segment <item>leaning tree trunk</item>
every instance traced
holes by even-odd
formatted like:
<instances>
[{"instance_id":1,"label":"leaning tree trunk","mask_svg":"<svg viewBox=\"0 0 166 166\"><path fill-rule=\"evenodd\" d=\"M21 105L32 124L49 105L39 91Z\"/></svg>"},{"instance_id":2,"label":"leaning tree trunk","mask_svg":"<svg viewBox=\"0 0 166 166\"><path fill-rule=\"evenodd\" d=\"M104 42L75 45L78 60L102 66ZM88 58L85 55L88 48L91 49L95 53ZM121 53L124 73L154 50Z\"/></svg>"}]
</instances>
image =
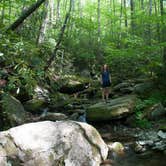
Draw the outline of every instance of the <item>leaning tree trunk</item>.
<instances>
[{"instance_id":1,"label":"leaning tree trunk","mask_svg":"<svg viewBox=\"0 0 166 166\"><path fill-rule=\"evenodd\" d=\"M21 25L27 17L31 15L34 11L40 7L42 3L43 3L47 0L38 0L38 1L29 7L16 21L11 25L9 27L7 30L7 31L12 30L14 31L15 30L20 26L18 25Z\"/></svg>"},{"instance_id":2,"label":"leaning tree trunk","mask_svg":"<svg viewBox=\"0 0 166 166\"><path fill-rule=\"evenodd\" d=\"M66 15L65 18L63 25L61 28L61 29L57 43L53 52L48 61L46 67L45 65L44 71L46 71L50 66L56 56L56 54L62 41L66 27L69 19L72 8L72 1L74 0L70 0L69 10Z\"/></svg>"}]
</instances>

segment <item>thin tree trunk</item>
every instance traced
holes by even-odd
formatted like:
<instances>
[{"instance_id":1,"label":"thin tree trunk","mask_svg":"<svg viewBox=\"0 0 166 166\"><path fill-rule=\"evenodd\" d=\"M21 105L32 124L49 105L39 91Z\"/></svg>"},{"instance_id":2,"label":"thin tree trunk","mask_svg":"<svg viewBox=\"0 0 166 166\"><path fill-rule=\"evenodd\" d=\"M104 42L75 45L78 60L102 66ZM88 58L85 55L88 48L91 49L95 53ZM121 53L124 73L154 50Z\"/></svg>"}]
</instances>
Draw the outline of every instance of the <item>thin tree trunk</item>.
<instances>
[{"instance_id":1,"label":"thin tree trunk","mask_svg":"<svg viewBox=\"0 0 166 166\"><path fill-rule=\"evenodd\" d=\"M141 0L141 9L144 10L144 0Z\"/></svg>"},{"instance_id":2,"label":"thin tree trunk","mask_svg":"<svg viewBox=\"0 0 166 166\"><path fill-rule=\"evenodd\" d=\"M134 18L135 20L134 16L135 8L134 10L135 7L134 0L130 0L131 16L131 30L133 34L135 30L135 21Z\"/></svg>"},{"instance_id":3,"label":"thin tree trunk","mask_svg":"<svg viewBox=\"0 0 166 166\"><path fill-rule=\"evenodd\" d=\"M101 4L100 0L98 0L98 6L97 11L97 15L98 29L98 43L100 43L101 37L101 22L100 13L100 9L101 5L100 7Z\"/></svg>"},{"instance_id":4,"label":"thin tree trunk","mask_svg":"<svg viewBox=\"0 0 166 166\"><path fill-rule=\"evenodd\" d=\"M160 0L160 6L161 20L161 25L162 23L161 28L161 32L162 38L161 36L162 42L166 42L166 36L165 38L166 32L166 28L164 20L163 16L164 17L165 16L164 9L164 1L162 0ZM163 61L166 69L166 46L164 46L163 53Z\"/></svg>"},{"instance_id":5,"label":"thin tree trunk","mask_svg":"<svg viewBox=\"0 0 166 166\"><path fill-rule=\"evenodd\" d=\"M20 26L18 25L21 25L27 17L31 15L34 11L40 7L46 0L38 0L35 4L31 5L19 18L11 25L9 27L7 30L7 31L12 30L14 31L15 30Z\"/></svg>"},{"instance_id":6,"label":"thin tree trunk","mask_svg":"<svg viewBox=\"0 0 166 166\"><path fill-rule=\"evenodd\" d=\"M125 27L129 27L128 26L127 13L127 8L126 10L127 7L126 0L124 0L124 9L125 21Z\"/></svg>"},{"instance_id":7,"label":"thin tree trunk","mask_svg":"<svg viewBox=\"0 0 166 166\"><path fill-rule=\"evenodd\" d=\"M65 17L65 19L62 27L61 28L61 29L57 43L53 52L48 61L46 67L45 65L44 71L46 71L50 66L56 56L56 54L62 41L66 27L69 19L72 8L72 0L70 0L69 10L68 11Z\"/></svg>"},{"instance_id":8,"label":"thin tree trunk","mask_svg":"<svg viewBox=\"0 0 166 166\"><path fill-rule=\"evenodd\" d=\"M151 37L152 39L151 35L152 37L151 28L151 23L148 23L148 42L150 46L151 44ZM149 0L149 15L151 21L152 11L152 0Z\"/></svg>"},{"instance_id":9,"label":"thin tree trunk","mask_svg":"<svg viewBox=\"0 0 166 166\"><path fill-rule=\"evenodd\" d=\"M4 20L5 10L5 0L3 0L3 5L1 13L1 22L3 25Z\"/></svg>"},{"instance_id":10,"label":"thin tree trunk","mask_svg":"<svg viewBox=\"0 0 166 166\"><path fill-rule=\"evenodd\" d=\"M11 0L9 0L9 25L11 22Z\"/></svg>"},{"instance_id":11,"label":"thin tree trunk","mask_svg":"<svg viewBox=\"0 0 166 166\"><path fill-rule=\"evenodd\" d=\"M161 41L160 34L160 26L158 21L156 25L157 38L159 42ZM156 18L158 15L157 4L156 0L154 0L154 4L155 14Z\"/></svg>"},{"instance_id":12,"label":"thin tree trunk","mask_svg":"<svg viewBox=\"0 0 166 166\"><path fill-rule=\"evenodd\" d=\"M57 0L56 15L56 22L57 24L60 19L60 0Z\"/></svg>"},{"instance_id":13,"label":"thin tree trunk","mask_svg":"<svg viewBox=\"0 0 166 166\"><path fill-rule=\"evenodd\" d=\"M45 4L43 15L43 21L42 21L39 34L37 44L40 44L44 42L46 30L47 29L48 21L49 17L48 19L48 3L50 2L46 1Z\"/></svg>"}]
</instances>

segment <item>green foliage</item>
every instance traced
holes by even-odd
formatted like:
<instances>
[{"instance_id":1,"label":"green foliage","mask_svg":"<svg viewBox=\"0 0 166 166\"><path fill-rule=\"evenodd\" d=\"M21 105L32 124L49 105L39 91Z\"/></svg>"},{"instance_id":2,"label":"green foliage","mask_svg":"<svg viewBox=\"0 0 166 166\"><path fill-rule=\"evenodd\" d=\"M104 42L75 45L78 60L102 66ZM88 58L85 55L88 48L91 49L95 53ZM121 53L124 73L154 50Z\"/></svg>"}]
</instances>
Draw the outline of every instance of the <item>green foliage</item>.
<instances>
[{"instance_id":1,"label":"green foliage","mask_svg":"<svg viewBox=\"0 0 166 166\"><path fill-rule=\"evenodd\" d=\"M147 108L149 108L149 107L154 105L160 102L164 104L165 104L166 98L166 94L165 92L157 91L153 91L150 95L150 97L144 99L140 99L138 100L136 105L135 110L136 125L138 125L138 126L143 128L147 128L151 127L151 122L149 121L143 116Z\"/></svg>"},{"instance_id":2,"label":"green foliage","mask_svg":"<svg viewBox=\"0 0 166 166\"><path fill-rule=\"evenodd\" d=\"M47 58L47 54L45 54L45 51L49 49L48 48L44 50L39 48L34 45L34 43L29 42L18 36L14 34L7 34L9 35L0 34L1 38L0 43L0 52L1 57L2 57L0 62L2 67L4 67L6 72L7 77L8 81L7 87L5 89L8 91L17 91L18 94L20 89L24 89L25 90L31 95L33 94L34 87L36 86L38 82L44 78L44 75L43 68L45 64L45 59Z\"/></svg>"}]
</instances>

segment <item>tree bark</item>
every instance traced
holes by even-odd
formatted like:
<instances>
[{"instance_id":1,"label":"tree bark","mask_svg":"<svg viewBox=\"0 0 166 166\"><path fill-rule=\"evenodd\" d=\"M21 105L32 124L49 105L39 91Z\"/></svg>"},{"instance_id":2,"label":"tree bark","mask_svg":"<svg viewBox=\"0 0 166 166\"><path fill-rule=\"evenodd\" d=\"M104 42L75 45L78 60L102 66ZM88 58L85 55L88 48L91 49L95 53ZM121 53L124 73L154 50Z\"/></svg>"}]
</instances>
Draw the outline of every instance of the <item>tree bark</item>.
<instances>
[{"instance_id":1,"label":"tree bark","mask_svg":"<svg viewBox=\"0 0 166 166\"><path fill-rule=\"evenodd\" d=\"M69 10L68 11L65 17L65 19L62 27L61 28L61 29L57 43L53 52L48 61L46 67L45 65L44 71L46 71L50 66L52 62L56 56L56 54L62 41L64 34L68 21L70 17L70 15L72 8L72 0L70 0Z\"/></svg>"},{"instance_id":2,"label":"tree bark","mask_svg":"<svg viewBox=\"0 0 166 166\"><path fill-rule=\"evenodd\" d=\"M48 1L46 1L45 4L43 15L43 19L41 25L39 34L37 42L37 44L41 44L44 40L45 39L45 35L47 27L48 21Z\"/></svg>"},{"instance_id":3,"label":"tree bark","mask_svg":"<svg viewBox=\"0 0 166 166\"><path fill-rule=\"evenodd\" d=\"M164 1L162 0L160 0L160 7L161 21L161 25L162 23L161 28L161 33L162 37L161 35L162 42L166 42L166 36L165 38L166 32L166 26L164 20L165 13L164 10ZM165 68L166 68L166 46L164 46L163 51L163 60Z\"/></svg>"},{"instance_id":4,"label":"tree bark","mask_svg":"<svg viewBox=\"0 0 166 166\"><path fill-rule=\"evenodd\" d=\"M100 0L98 0L98 6L97 11L97 15L98 29L98 43L100 43L101 37L101 25L100 12L100 7L101 3Z\"/></svg>"},{"instance_id":5,"label":"tree bark","mask_svg":"<svg viewBox=\"0 0 166 166\"><path fill-rule=\"evenodd\" d=\"M57 0L56 15L56 25L60 19L60 0Z\"/></svg>"},{"instance_id":6,"label":"tree bark","mask_svg":"<svg viewBox=\"0 0 166 166\"><path fill-rule=\"evenodd\" d=\"M130 0L131 16L131 28L132 34L134 32L135 28L135 23L134 16L135 8L134 10L135 7L134 0Z\"/></svg>"},{"instance_id":7,"label":"tree bark","mask_svg":"<svg viewBox=\"0 0 166 166\"><path fill-rule=\"evenodd\" d=\"M1 22L3 25L4 20L5 10L5 0L1 0L3 1L3 4L1 14Z\"/></svg>"},{"instance_id":8,"label":"tree bark","mask_svg":"<svg viewBox=\"0 0 166 166\"><path fill-rule=\"evenodd\" d=\"M9 27L7 30L7 31L12 30L12 31L16 30L19 26L20 25L24 22L25 19L29 16L37 9L47 0L38 0L35 4L31 5L19 18L11 25Z\"/></svg>"},{"instance_id":9,"label":"tree bark","mask_svg":"<svg viewBox=\"0 0 166 166\"><path fill-rule=\"evenodd\" d=\"M129 27L128 26L127 13L127 8L126 10L127 7L126 0L124 0L124 11L125 15L124 13L125 17L125 27Z\"/></svg>"}]
</instances>

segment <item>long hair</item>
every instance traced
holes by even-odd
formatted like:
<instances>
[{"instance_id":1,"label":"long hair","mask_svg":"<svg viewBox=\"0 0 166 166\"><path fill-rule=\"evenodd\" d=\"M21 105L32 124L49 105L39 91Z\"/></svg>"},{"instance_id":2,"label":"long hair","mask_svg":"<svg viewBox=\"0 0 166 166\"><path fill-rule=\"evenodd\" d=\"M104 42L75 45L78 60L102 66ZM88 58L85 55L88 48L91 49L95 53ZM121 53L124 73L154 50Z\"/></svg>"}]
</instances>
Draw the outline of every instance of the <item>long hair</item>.
<instances>
[{"instance_id":1,"label":"long hair","mask_svg":"<svg viewBox=\"0 0 166 166\"><path fill-rule=\"evenodd\" d=\"M104 64L105 65L102 65L101 70L102 74L105 70L104 67L106 65L106 71L109 71L109 68L107 64Z\"/></svg>"}]
</instances>

